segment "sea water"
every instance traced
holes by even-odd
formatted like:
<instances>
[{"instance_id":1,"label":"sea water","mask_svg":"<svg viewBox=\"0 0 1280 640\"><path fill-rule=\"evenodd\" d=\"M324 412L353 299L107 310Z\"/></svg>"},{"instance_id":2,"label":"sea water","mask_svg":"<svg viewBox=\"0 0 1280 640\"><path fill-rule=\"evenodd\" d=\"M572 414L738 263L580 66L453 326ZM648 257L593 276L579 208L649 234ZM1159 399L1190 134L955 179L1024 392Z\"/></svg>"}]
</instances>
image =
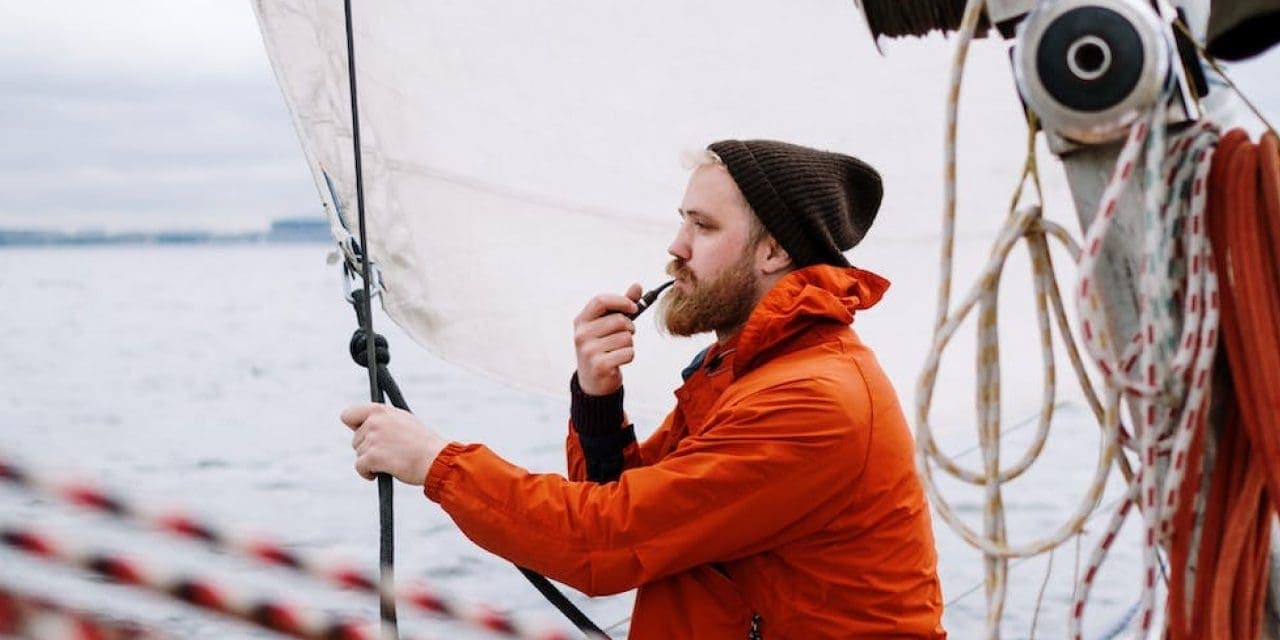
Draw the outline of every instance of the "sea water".
<instances>
[{"instance_id":1,"label":"sea water","mask_svg":"<svg viewBox=\"0 0 1280 640\"><path fill-rule=\"evenodd\" d=\"M300 553L325 559L349 559L375 573L378 549L376 488L353 472L349 431L336 420L341 408L367 399L367 377L349 358L346 346L356 322L324 245L263 245L21 249L0 250L0 455L55 478L87 480L152 508L177 507L234 532L283 540ZM516 463L537 472L562 472L567 400L523 394L430 356L379 314L376 328L390 339L392 370L420 419L451 439L483 442ZM116 551L137 557L159 575L214 576L235 594L287 599L319 611L377 620L376 600L364 594L338 591L286 573L72 509L4 486L0 491L0 526L27 525L54 535L75 549ZM459 601L489 604L534 624L565 626L509 563L475 547L415 487L396 486L397 578L402 582L421 580ZM1077 391L1063 396L1045 454L1026 476L1011 484L1004 498L1012 540L1048 535L1065 520L1088 486L1097 449L1097 427ZM0 584L142 622L186 638L260 637L267 634L157 597L2 550L0 554ZM1002 629L1006 638L1038 637L1062 637L1075 578L1104 527L1119 488L1114 472L1102 512L1090 521L1085 535L1049 556L1014 562ZM947 627L953 638L981 637L985 618L980 556L935 518ZM1113 625L1137 600L1142 570L1135 527L1131 521L1116 544L1092 595L1086 627L1092 636ZM862 332L895 380L909 414L926 337L874 328ZM935 415L942 448L972 467L980 467L969 414ZM624 635L632 594L590 599L568 589L570 598L617 637ZM1005 465L1016 459L1034 435L1032 399L1021 399L1006 416ZM404 637L461 638L489 636L400 607ZM942 490L969 525L981 529L981 489L942 479ZM973 395L972 385L939 385L940 406L962 405ZM1006 376L1038 375L1034 356L1029 361ZM1034 336L1035 322L1025 321L1004 330ZM918 297L930 309L932 290L893 294ZM573 369L572 346L566 343L563 377ZM918 255L931 256L935 246L921 240ZM964 377L972 364L959 364L950 377ZM526 302L513 294L513 312Z\"/></svg>"}]
</instances>

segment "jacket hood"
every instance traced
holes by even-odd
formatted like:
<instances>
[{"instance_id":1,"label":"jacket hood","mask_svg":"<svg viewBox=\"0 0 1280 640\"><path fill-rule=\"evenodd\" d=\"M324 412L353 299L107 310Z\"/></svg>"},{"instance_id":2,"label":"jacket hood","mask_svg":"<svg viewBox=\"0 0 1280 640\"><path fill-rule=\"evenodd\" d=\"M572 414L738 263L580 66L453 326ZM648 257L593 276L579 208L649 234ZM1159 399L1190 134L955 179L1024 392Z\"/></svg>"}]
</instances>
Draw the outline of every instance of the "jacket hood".
<instances>
[{"instance_id":1,"label":"jacket hood","mask_svg":"<svg viewBox=\"0 0 1280 640\"><path fill-rule=\"evenodd\" d=\"M856 312L871 307L880 301L890 284L888 280L872 272L856 268L819 264L796 270L783 277L757 304L736 340L735 377L748 370L761 354L820 324L850 325Z\"/></svg>"}]
</instances>

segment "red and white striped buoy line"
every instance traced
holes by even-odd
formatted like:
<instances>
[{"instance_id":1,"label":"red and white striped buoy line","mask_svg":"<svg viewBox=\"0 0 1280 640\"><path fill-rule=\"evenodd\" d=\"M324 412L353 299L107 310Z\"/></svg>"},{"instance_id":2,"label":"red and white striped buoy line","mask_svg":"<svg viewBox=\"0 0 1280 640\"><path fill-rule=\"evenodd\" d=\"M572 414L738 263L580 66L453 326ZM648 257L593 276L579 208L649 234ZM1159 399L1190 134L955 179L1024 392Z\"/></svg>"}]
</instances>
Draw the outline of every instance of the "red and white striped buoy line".
<instances>
[{"instance_id":1,"label":"red and white striped buoy line","mask_svg":"<svg viewBox=\"0 0 1280 640\"><path fill-rule=\"evenodd\" d=\"M46 534L27 527L0 525L0 545L42 559L81 569L108 580L160 594L217 614L242 620L281 634L307 640L376 640L376 630L364 621L339 618L307 611L288 601L240 597L210 579L187 576L162 576L145 568L138 560L118 554L72 550Z\"/></svg>"},{"instance_id":2,"label":"red and white striped buoy line","mask_svg":"<svg viewBox=\"0 0 1280 640\"><path fill-rule=\"evenodd\" d=\"M1218 339L1219 314L1218 287L1205 219L1208 174L1219 130L1206 120L1165 141L1166 109L1161 105L1133 126L1085 238L1079 263L1080 283L1077 296L1084 343L1105 378L1113 401L1122 393L1134 404L1138 418L1133 439L1122 435L1118 444L1137 451L1141 467L1125 500L1116 511L1102 539L1094 549L1075 595L1069 619L1069 637L1081 639L1081 622L1091 586L1132 505L1139 505L1144 523L1142 593L1139 617L1140 638L1148 636L1153 622L1160 547L1168 542L1193 435L1204 427L1210 401L1211 372ZM1139 331L1123 350L1117 349L1106 319L1105 304L1096 279L1105 237L1116 217L1122 192L1139 168L1139 154L1143 152L1144 258L1139 285ZM1156 464L1168 455L1168 469L1162 474Z\"/></svg>"},{"instance_id":3,"label":"red and white striped buoy line","mask_svg":"<svg viewBox=\"0 0 1280 640\"><path fill-rule=\"evenodd\" d=\"M176 537L204 544L216 550L247 557L262 563L316 578L331 585L377 595L379 591L377 575L363 571L350 562L324 562L289 549L284 544L260 537L237 535L179 511L154 512L143 508L116 494L79 482L59 482L19 466L0 454L0 480L18 488L52 498ZM397 599L414 609L501 636L526 640L569 640L575 636L556 628L534 628L486 605L457 602L419 582L406 584L397 589Z\"/></svg>"},{"instance_id":4,"label":"red and white striped buoy line","mask_svg":"<svg viewBox=\"0 0 1280 640\"><path fill-rule=\"evenodd\" d=\"M48 597L24 594L0 584L0 637L35 638L55 638L59 640L159 640L166 637L158 632L138 623L93 614L58 602Z\"/></svg>"}]
</instances>

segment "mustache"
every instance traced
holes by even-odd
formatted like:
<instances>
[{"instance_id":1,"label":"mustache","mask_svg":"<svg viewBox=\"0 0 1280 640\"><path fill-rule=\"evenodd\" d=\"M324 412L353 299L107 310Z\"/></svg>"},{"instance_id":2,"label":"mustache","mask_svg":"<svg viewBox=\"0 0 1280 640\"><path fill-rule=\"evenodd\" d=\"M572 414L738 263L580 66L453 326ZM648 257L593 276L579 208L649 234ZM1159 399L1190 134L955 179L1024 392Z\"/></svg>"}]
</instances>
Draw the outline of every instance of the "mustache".
<instances>
[{"instance_id":1,"label":"mustache","mask_svg":"<svg viewBox=\"0 0 1280 640\"><path fill-rule=\"evenodd\" d=\"M688 267L686 262L680 259L673 259L666 265L666 274L674 278L680 279L692 283L696 281L692 270Z\"/></svg>"}]
</instances>

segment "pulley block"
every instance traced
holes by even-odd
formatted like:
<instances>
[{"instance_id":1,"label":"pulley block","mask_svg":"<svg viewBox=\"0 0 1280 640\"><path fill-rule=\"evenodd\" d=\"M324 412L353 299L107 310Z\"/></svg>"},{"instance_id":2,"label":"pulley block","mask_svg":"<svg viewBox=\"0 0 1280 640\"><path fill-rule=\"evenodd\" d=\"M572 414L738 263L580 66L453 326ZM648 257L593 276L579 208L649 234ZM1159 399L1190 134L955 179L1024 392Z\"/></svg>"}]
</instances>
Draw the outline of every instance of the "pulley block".
<instances>
[{"instance_id":1,"label":"pulley block","mask_svg":"<svg viewBox=\"0 0 1280 640\"><path fill-rule=\"evenodd\" d=\"M1151 108L1161 97L1174 67L1175 48L1168 25L1148 3L1135 0L1060 0L1042 3L1021 23L1013 51L1014 73L1025 104L1039 117L1043 128L1078 143L1095 144L1115 138L1144 111Z\"/></svg>"}]
</instances>

